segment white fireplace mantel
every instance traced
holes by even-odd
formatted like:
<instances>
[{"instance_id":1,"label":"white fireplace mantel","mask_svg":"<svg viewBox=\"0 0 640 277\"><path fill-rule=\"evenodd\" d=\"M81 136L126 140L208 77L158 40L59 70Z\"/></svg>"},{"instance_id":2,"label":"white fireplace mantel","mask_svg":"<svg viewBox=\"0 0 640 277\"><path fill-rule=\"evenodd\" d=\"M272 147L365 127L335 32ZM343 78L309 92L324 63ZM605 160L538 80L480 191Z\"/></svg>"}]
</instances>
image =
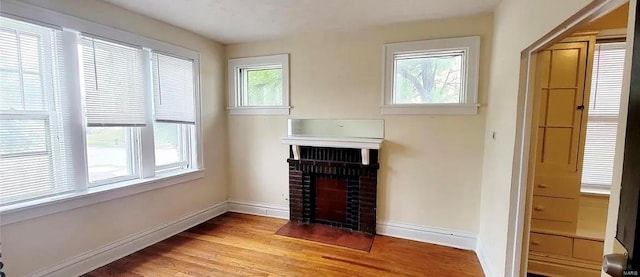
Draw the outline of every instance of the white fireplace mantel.
<instances>
[{"instance_id":1,"label":"white fireplace mantel","mask_svg":"<svg viewBox=\"0 0 640 277\"><path fill-rule=\"evenodd\" d=\"M367 165L369 164L369 149L380 149L383 139L367 138L345 138L323 137L290 136L281 138L282 144L287 144L292 146L295 161L300 159L300 146L324 147L341 148L361 149L362 160L362 164Z\"/></svg>"}]
</instances>

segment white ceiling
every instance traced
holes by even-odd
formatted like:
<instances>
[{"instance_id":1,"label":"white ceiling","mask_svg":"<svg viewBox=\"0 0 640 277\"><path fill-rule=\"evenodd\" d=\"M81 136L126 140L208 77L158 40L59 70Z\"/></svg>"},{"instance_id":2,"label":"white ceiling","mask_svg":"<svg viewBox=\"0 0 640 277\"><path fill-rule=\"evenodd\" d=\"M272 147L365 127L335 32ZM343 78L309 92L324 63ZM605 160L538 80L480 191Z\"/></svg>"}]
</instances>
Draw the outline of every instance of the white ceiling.
<instances>
[{"instance_id":1,"label":"white ceiling","mask_svg":"<svg viewBox=\"0 0 640 277\"><path fill-rule=\"evenodd\" d=\"M491 11L500 0L104 0L144 15L178 26L226 44L263 40L295 34L324 31L348 30L399 22L448 17Z\"/></svg>"}]
</instances>

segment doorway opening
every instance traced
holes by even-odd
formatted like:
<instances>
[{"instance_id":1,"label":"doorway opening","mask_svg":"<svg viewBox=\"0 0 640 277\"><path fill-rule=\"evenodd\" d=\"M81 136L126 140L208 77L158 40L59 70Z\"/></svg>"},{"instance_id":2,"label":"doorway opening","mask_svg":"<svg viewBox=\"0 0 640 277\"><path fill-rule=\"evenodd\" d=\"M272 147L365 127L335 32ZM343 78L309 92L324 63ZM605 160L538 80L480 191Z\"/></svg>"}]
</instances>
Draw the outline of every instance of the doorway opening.
<instances>
[{"instance_id":1,"label":"doorway opening","mask_svg":"<svg viewBox=\"0 0 640 277\"><path fill-rule=\"evenodd\" d=\"M529 235L527 272L549 276L565 275L570 276L599 276L601 267L607 218L610 186L612 182L618 119L625 52L625 34L614 30L626 30L625 21L621 27L614 24L618 13L628 12L628 4L599 19L614 22L600 26L622 28L598 30L588 25L586 31L581 30L542 51L537 53L532 126L531 133L533 143L530 148L529 167L529 180L531 185Z\"/></svg>"},{"instance_id":2,"label":"doorway opening","mask_svg":"<svg viewBox=\"0 0 640 277\"><path fill-rule=\"evenodd\" d=\"M512 210L510 233L513 237L513 252L509 253L508 259L513 258L513 275L529 273L545 276L600 276L609 202L609 190L614 172L613 163L616 152L615 148L626 47L625 41L629 8L629 3L625 1L596 1L522 53L522 84L520 98L518 142L517 148L521 149L514 159L514 185L518 184L517 190L512 195L520 204Z\"/></svg>"}]
</instances>

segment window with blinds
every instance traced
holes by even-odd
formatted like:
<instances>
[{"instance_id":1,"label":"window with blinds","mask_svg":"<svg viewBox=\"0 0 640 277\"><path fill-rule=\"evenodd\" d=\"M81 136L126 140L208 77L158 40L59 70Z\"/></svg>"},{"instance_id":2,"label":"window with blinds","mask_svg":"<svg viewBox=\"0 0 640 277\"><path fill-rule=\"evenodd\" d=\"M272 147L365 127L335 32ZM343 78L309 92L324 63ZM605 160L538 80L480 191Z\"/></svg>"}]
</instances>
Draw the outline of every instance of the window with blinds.
<instances>
[{"instance_id":1,"label":"window with blinds","mask_svg":"<svg viewBox=\"0 0 640 277\"><path fill-rule=\"evenodd\" d=\"M0 16L0 209L36 199L41 202L53 196L69 193L81 194L95 187L110 184L131 185L166 174L197 167L196 136L197 111L196 106L197 53L170 48L191 57L186 58L141 46L62 28L52 28Z\"/></svg>"},{"instance_id":2,"label":"window with blinds","mask_svg":"<svg viewBox=\"0 0 640 277\"><path fill-rule=\"evenodd\" d=\"M61 51L61 31L15 20L0 16L0 204L12 203L17 201L62 193L73 190L75 185L70 177L72 173L70 154L70 145L65 141L61 97L65 91L61 77L64 73Z\"/></svg>"},{"instance_id":3,"label":"window with blinds","mask_svg":"<svg viewBox=\"0 0 640 277\"><path fill-rule=\"evenodd\" d=\"M142 127L147 125L146 119L143 62L143 49L87 36L83 36L81 40L82 50L82 65L84 81L84 92L87 126L86 132L88 175L90 186L94 186L119 181L134 179L138 177L134 159L137 148L135 142L135 131L132 127Z\"/></svg>"},{"instance_id":4,"label":"window with blinds","mask_svg":"<svg viewBox=\"0 0 640 277\"><path fill-rule=\"evenodd\" d=\"M161 171L171 170L189 167L192 126L195 122L195 104L194 99L195 93L194 66L192 60L179 58L159 53L153 53L152 61L154 100L154 117L156 122L154 126L156 170Z\"/></svg>"},{"instance_id":5,"label":"window with blinds","mask_svg":"<svg viewBox=\"0 0 640 277\"><path fill-rule=\"evenodd\" d=\"M583 165L582 178L583 190L608 190L612 181L616 139L622 86L623 70L625 55L625 43L620 41L615 43L600 43L596 44L593 67L588 115L586 138Z\"/></svg>"}]
</instances>

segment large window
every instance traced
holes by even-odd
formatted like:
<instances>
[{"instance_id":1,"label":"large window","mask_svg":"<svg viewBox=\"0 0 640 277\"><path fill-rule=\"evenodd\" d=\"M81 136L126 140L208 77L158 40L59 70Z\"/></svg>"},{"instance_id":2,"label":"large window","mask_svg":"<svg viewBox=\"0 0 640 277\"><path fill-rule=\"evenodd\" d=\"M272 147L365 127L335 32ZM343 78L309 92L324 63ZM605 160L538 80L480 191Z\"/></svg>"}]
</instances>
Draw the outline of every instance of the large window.
<instances>
[{"instance_id":1,"label":"large window","mask_svg":"<svg viewBox=\"0 0 640 277\"><path fill-rule=\"evenodd\" d=\"M477 87L478 73L479 37L466 37L391 44L385 45L385 67L384 104L381 111L385 114L477 114Z\"/></svg>"},{"instance_id":2,"label":"large window","mask_svg":"<svg viewBox=\"0 0 640 277\"><path fill-rule=\"evenodd\" d=\"M193 90L193 65L190 61L159 53L153 53L153 67L155 119L154 129L155 145L155 157L156 171L164 171L188 168L191 162L192 136L193 132L191 124L195 121L193 109L194 105Z\"/></svg>"},{"instance_id":3,"label":"large window","mask_svg":"<svg viewBox=\"0 0 640 277\"><path fill-rule=\"evenodd\" d=\"M625 42L616 42L614 43L597 43L595 51L589 103L588 117L582 175L582 190L586 192L608 192L612 182L618 121L622 87L623 69L625 54Z\"/></svg>"},{"instance_id":4,"label":"large window","mask_svg":"<svg viewBox=\"0 0 640 277\"><path fill-rule=\"evenodd\" d=\"M6 18L0 16L0 203L5 203L40 197L51 194L55 194L73 190L73 183L69 176L69 160L66 154L69 150L69 145L65 143L60 100L63 90L59 81L61 73L60 58L60 31Z\"/></svg>"},{"instance_id":5,"label":"large window","mask_svg":"<svg viewBox=\"0 0 640 277\"><path fill-rule=\"evenodd\" d=\"M230 59L228 72L229 76L229 90L230 110L232 114L289 114L288 75L288 54L247 58Z\"/></svg>"},{"instance_id":6,"label":"large window","mask_svg":"<svg viewBox=\"0 0 640 277\"><path fill-rule=\"evenodd\" d=\"M144 180L197 168L196 135L196 103L197 73L193 58L187 58L135 45L60 28L45 27L5 17L0 18L0 207L31 200L72 192L81 192L92 188L110 184L136 184L135 179Z\"/></svg>"},{"instance_id":7,"label":"large window","mask_svg":"<svg viewBox=\"0 0 640 277\"><path fill-rule=\"evenodd\" d=\"M134 143L136 128L146 126L143 60L143 53L142 49L90 37L84 35L81 39L82 67L87 126L86 131L88 178L91 186L133 179L139 176L136 169L137 145Z\"/></svg>"}]
</instances>

